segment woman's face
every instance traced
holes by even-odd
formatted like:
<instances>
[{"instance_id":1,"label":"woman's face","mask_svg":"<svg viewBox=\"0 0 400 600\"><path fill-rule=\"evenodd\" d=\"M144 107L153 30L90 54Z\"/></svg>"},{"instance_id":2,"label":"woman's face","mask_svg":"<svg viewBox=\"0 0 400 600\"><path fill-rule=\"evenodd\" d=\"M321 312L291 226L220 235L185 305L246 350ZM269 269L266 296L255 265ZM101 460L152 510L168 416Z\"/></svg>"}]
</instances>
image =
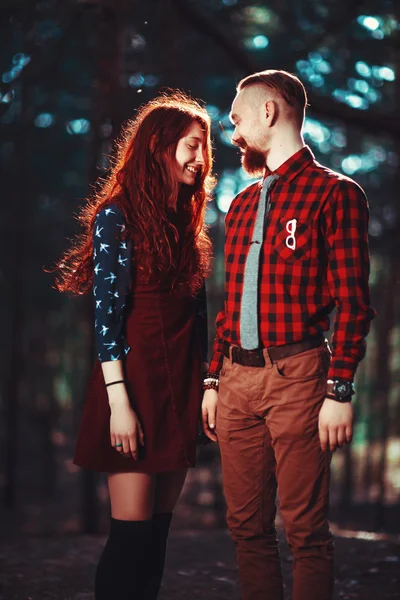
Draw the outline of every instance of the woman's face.
<instances>
[{"instance_id":1,"label":"woman's face","mask_svg":"<svg viewBox=\"0 0 400 600\"><path fill-rule=\"evenodd\" d=\"M178 181L187 185L194 185L197 172L201 170L205 163L205 151L204 144L206 135L199 122L194 120L178 143L175 154L177 175Z\"/></svg>"}]
</instances>

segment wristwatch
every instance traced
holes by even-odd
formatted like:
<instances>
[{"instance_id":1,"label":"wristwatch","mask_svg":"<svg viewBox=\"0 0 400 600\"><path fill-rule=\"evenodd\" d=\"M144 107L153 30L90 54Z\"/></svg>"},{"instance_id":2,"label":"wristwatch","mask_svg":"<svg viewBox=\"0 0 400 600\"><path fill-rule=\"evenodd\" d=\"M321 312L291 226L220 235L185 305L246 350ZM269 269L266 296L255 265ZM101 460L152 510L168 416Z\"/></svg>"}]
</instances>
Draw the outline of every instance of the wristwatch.
<instances>
[{"instance_id":1,"label":"wristwatch","mask_svg":"<svg viewBox=\"0 0 400 600\"><path fill-rule=\"evenodd\" d=\"M346 380L338 380L328 380L327 385L326 396L339 402L351 402L351 396L355 393L354 388L354 382Z\"/></svg>"}]
</instances>

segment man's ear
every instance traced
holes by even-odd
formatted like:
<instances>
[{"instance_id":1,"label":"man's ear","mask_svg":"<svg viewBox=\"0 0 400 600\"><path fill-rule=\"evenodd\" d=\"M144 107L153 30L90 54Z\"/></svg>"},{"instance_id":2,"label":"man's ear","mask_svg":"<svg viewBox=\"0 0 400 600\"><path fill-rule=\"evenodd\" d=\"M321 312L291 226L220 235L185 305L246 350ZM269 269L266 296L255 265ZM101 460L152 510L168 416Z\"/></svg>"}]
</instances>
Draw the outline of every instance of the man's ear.
<instances>
[{"instance_id":1,"label":"man's ear","mask_svg":"<svg viewBox=\"0 0 400 600\"><path fill-rule=\"evenodd\" d=\"M268 100L265 104L265 116L267 123L268 126L273 126L276 122L278 118L279 114L279 107L277 103L273 100Z\"/></svg>"}]
</instances>

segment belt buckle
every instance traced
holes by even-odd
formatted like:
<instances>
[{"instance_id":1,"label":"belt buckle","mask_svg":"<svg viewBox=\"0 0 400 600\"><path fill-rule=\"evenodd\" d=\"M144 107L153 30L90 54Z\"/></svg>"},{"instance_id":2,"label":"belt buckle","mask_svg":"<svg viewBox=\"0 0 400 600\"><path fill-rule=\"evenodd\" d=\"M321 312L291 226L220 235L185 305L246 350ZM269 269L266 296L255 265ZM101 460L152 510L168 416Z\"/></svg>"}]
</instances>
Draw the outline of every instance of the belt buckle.
<instances>
[{"instance_id":1,"label":"belt buckle","mask_svg":"<svg viewBox=\"0 0 400 600\"><path fill-rule=\"evenodd\" d=\"M255 351L249 351L251 352L247 355L250 359L249 362L252 363L248 366L259 367L264 367L266 363L265 362L265 358L263 353L260 349Z\"/></svg>"}]
</instances>

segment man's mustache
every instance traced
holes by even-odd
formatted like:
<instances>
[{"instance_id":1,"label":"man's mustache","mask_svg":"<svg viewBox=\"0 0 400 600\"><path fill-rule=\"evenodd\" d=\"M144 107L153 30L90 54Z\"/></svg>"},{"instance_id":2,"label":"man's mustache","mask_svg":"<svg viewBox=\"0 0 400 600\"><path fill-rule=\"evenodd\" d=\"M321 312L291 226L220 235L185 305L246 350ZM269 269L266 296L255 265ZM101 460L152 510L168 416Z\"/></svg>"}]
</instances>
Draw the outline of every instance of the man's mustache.
<instances>
[{"instance_id":1,"label":"man's mustache","mask_svg":"<svg viewBox=\"0 0 400 600\"><path fill-rule=\"evenodd\" d=\"M246 143L243 139L239 139L234 142L234 145L240 148L242 150L240 151L245 151L247 148L248 147Z\"/></svg>"}]
</instances>

